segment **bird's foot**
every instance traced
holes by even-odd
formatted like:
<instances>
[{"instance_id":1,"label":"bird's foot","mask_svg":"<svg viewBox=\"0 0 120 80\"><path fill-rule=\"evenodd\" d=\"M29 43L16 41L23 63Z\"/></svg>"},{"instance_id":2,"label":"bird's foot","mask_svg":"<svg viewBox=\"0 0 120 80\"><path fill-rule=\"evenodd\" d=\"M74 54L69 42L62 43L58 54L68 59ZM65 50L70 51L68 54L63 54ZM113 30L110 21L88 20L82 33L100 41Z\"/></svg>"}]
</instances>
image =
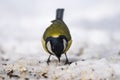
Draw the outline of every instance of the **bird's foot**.
<instances>
[{"instance_id":1,"label":"bird's foot","mask_svg":"<svg viewBox=\"0 0 120 80\"><path fill-rule=\"evenodd\" d=\"M67 60L66 59L65 65L67 65L67 64L69 65L73 62L70 62Z\"/></svg>"},{"instance_id":2,"label":"bird's foot","mask_svg":"<svg viewBox=\"0 0 120 80\"><path fill-rule=\"evenodd\" d=\"M48 58L47 63L49 66L50 61Z\"/></svg>"}]
</instances>

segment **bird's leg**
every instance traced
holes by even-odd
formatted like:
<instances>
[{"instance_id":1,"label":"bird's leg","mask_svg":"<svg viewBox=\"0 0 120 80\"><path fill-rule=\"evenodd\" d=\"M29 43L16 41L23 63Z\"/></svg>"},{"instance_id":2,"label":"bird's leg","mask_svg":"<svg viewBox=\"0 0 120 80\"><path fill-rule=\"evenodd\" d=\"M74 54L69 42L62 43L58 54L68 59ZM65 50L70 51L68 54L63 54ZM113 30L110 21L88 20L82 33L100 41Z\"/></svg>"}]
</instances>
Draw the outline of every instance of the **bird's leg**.
<instances>
[{"instance_id":1,"label":"bird's leg","mask_svg":"<svg viewBox=\"0 0 120 80\"><path fill-rule=\"evenodd\" d=\"M65 64L69 64L69 61L65 52L66 61Z\"/></svg>"},{"instance_id":2,"label":"bird's leg","mask_svg":"<svg viewBox=\"0 0 120 80\"><path fill-rule=\"evenodd\" d=\"M49 65L51 54L50 54L47 60L47 64Z\"/></svg>"}]
</instances>

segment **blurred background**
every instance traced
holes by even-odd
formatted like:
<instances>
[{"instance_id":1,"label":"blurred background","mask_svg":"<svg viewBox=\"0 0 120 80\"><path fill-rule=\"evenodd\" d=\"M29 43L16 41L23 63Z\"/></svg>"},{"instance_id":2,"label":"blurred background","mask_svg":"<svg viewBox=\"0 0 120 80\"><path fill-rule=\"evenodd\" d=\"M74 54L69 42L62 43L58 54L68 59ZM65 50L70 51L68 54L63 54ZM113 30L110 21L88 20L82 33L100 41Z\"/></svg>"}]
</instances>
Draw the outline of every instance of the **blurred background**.
<instances>
[{"instance_id":1,"label":"blurred background","mask_svg":"<svg viewBox=\"0 0 120 80\"><path fill-rule=\"evenodd\" d=\"M40 56L45 54L44 50L42 49L41 42L42 35L44 31L51 23L51 21L55 19L55 13L57 8L65 8L64 16L64 20L67 25L69 28L72 36L73 42L72 46L69 51L69 53L73 54L77 54L81 50L86 47L95 45L96 48L97 45L97 49L97 51L94 47L89 48L86 53L90 51L93 53L96 53L96 51L100 52L100 54L106 52L114 53L114 51L115 51L119 52L120 38L120 0L73 0L75 1L69 0L59 0L61 1L55 0L0 0L0 55L5 58L18 59L18 58L30 55L38 55ZM107 48L104 46L108 44ZM110 52L111 49L115 49L111 51ZM98 47L98 46L102 46L100 47Z\"/></svg>"}]
</instances>

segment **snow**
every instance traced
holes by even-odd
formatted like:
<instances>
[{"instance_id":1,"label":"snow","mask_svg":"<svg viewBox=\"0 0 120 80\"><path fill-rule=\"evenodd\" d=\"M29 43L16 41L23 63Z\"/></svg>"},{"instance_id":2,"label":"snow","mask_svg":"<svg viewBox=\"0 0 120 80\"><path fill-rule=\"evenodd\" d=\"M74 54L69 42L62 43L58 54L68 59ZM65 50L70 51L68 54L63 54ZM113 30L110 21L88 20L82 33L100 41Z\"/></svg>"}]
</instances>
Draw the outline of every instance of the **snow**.
<instances>
[{"instance_id":1,"label":"snow","mask_svg":"<svg viewBox=\"0 0 120 80\"><path fill-rule=\"evenodd\" d=\"M80 0L76 0L76 2L69 1L63 1L65 0L57 1L53 0L53 4L51 1L43 1L35 0L37 1L27 0L28 4L25 3L27 2L22 0L20 1L11 0L7 2L5 1L0 1L0 6L3 8L0 8L0 22L1 20L0 27L0 79L11 80L23 80L27 79L34 80L120 80L120 36L119 38L120 32L120 27L119 29L120 21L120 4L119 6L120 1L115 0L106 1L102 0L98 2L94 0L91 1L87 0L84 1ZM51 24L50 22L54 17L56 8L60 7L64 7L65 9L64 21L68 26L70 30L73 42L71 47L67 53L68 58L71 63L70 65L65 65L65 57L66 56L62 55L60 64L56 57L54 56L51 57L51 61L49 65L46 62L49 54L45 52L41 44L41 40L44 30ZM69 6L67 3L69 2ZM75 6L70 6L73 5Z\"/></svg>"}]
</instances>

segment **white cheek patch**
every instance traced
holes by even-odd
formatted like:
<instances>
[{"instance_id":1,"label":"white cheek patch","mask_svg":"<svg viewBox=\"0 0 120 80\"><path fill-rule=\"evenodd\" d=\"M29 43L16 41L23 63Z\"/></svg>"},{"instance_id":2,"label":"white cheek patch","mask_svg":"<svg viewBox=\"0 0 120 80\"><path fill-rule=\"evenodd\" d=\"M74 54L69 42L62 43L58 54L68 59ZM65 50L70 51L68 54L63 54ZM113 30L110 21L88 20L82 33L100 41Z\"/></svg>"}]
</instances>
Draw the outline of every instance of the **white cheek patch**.
<instances>
[{"instance_id":1,"label":"white cheek patch","mask_svg":"<svg viewBox=\"0 0 120 80\"><path fill-rule=\"evenodd\" d=\"M65 50L67 46L67 42L64 38L63 41L64 50Z\"/></svg>"},{"instance_id":2,"label":"white cheek patch","mask_svg":"<svg viewBox=\"0 0 120 80\"><path fill-rule=\"evenodd\" d=\"M47 43L47 48L50 53L54 54L54 52L52 50L51 44L49 40Z\"/></svg>"}]
</instances>

